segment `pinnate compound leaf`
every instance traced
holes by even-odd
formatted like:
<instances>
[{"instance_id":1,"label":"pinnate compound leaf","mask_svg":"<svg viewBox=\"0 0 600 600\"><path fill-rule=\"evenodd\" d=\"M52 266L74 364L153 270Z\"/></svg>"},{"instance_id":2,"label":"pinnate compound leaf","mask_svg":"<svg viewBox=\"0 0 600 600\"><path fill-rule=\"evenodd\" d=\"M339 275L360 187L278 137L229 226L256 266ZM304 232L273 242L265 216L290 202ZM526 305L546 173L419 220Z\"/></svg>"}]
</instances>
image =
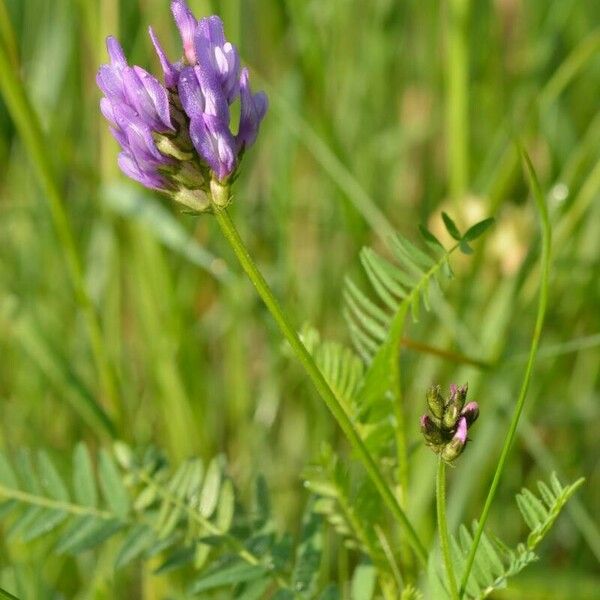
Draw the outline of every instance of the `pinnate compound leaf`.
<instances>
[{"instance_id":1,"label":"pinnate compound leaf","mask_svg":"<svg viewBox=\"0 0 600 600\"><path fill-rule=\"evenodd\" d=\"M526 544L521 543L513 550L493 535L483 533L467 583L465 599L478 600L485 598L495 590L506 586L507 580L520 572L529 564L538 558L533 551L550 529L568 500L583 483L583 477L570 485L562 486L555 474L552 474L550 487L542 482L537 482L541 495L541 499L525 487L516 497L518 507L530 531ZM464 526L459 527L458 538L451 536L450 540L455 572L462 574L467 556L473 542L473 535L477 530L477 522L473 522L471 531ZM441 598L448 598L447 590L436 583L435 579L440 576L435 567L431 567L428 574L430 590L437 589L436 594Z\"/></svg>"}]
</instances>

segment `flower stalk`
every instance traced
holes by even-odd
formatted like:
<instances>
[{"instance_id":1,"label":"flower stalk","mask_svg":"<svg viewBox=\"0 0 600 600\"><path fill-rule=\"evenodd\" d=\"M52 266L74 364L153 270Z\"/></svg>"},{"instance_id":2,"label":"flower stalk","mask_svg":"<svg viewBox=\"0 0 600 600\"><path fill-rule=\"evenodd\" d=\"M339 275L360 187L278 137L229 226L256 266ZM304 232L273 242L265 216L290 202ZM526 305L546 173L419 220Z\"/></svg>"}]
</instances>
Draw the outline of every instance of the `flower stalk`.
<instances>
[{"instance_id":1,"label":"flower stalk","mask_svg":"<svg viewBox=\"0 0 600 600\"><path fill-rule=\"evenodd\" d=\"M213 208L215 216L223 234L230 245L243 269L254 286L298 359L329 410L332 414L364 466L369 476L384 502L404 530L407 539L422 565L426 565L426 550L405 513L356 429L310 354L300 339L295 329L289 322L266 281L250 255L226 209L218 207L215 202Z\"/></svg>"},{"instance_id":2,"label":"flower stalk","mask_svg":"<svg viewBox=\"0 0 600 600\"><path fill-rule=\"evenodd\" d=\"M438 528L439 536L450 594L452 600L458 600L458 588L452 562L447 524L446 511L446 463L441 456L438 461L437 479L436 486L436 501Z\"/></svg>"}]
</instances>

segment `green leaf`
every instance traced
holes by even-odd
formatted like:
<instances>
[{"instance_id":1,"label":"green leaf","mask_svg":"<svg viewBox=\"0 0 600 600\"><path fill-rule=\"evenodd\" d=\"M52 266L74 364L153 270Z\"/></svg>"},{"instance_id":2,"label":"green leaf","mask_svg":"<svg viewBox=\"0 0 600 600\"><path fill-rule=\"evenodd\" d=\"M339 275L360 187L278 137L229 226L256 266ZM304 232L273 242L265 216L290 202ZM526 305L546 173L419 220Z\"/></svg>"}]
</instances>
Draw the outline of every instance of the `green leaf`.
<instances>
[{"instance_id":1,"label":"green leaf","mask_svg":"<svg viewBox=\"0 0 600 600\"><path fill-rule=\"evenodd\" d=\"M256 479L255 485L254 502L256 525L257 529L261 527L270 519L271 513L270 495L267 483L263 475L260 473Z\"/></svg>"},{"instance_id":2,"label":"green leaf","mask_svg":"<svg viewBox=\"0 0 600 600\"><path fill-rule=\"evenodd\" d=\"M30 506L23 511L23 512L11 525L6 535L8 539L21 536L23 531L26 531L38 518L43 511L43 509L37 506Z\"/></svg>"},{"instance_id":3,"label":"green leaf","mask_svg":"<svg viewBox=\"0 0 600 600\"><path fill-rule=\"evenodd\" d=\"M30 523L27 527L23 529L21 536L22 540L26 542L33 540L53 530L61 524L67 517L67 513L60 510L47 509L40 512L34 521Z\"/></svg>"},{"instance_id":4,"label":"green leaf","mask_svg":"<svg viewBox=\"0 0 600 600\"><path fill-rule=\"evenodd\" d=\"M235 509L235 499L233 483L230 479L226 479L221 487L216 519L215 523L219 530L226 533L230 528L233 520Z\"/></svg>"},{"instance_id":5,"label":"green leaf","mask_svg":"<svg viewBox=\"0 0 600 600\"><path fill-rule=\"evenodd\" d=\"M418 228L422 236L428 244L432 249L436 250L443 250L445 253L445 249L442 243L423 225L419 225Z\"/></svg>"},{"instance_id":6,"label":"green leaf","mask_svg":"<svg viewBox=\"0 0 600 600\"><path fill-rule=\"evenodd\" d=\"M330 583L322 592L318 599L319 600L341 600L341 596L339 588L335 583Z\"/></svg>"},{"instance_id":7,"label":"green leaf","mask_svg":"<svg viewBox=\"0 0 600 600\"><path fill-rule=\"evenodd\" d=\"M470 245L464 240L459 241L459 247L462 253L466 255L470 255L474 252Z\"/></svg>"},{"instance_id":8,"label":"green leaf","mask_svg":"<svg viewBox=\"0 0 600 600\"><path fill-rule=\"evenodd\" d=\"M375 591L376 577L376 572L374 566L369 564L361 564L356 567L351 582L351 600L371 600Z\"/></svg>"},{"instance_id":9,"label":"green leaf","mask_svg":"<svg viewBox=\"0 0 600 600\"><path fill-rule=\"evenodd\" d=\"M48 492L52 498L64 502L70 502L70 496L66 486L53 463L45 451L40 451L38 461L39 467L42 477L42 482L44 487Z\"/></svg>"},{"instance_id":10,"label":"green leaf","mask_svg":"<svg viewBox=\"0 0 600 600\"><path fill-rule=\"evenodd\" d=\"M154 526L158 533L159 538L163 539L168 537L172 534L184 512L184 501L187 491L187 484L188 478L193 467L192 461L188 460L181 464L177 469L166 485L165 492L159 513Z\"/></svg>"},{"instance_id":11,"label":"green leaf","mask_svg":"<svg viewBox=\"0 0 600 600\"><path fill-rule=\"evenodd\" d=\"M92 464L87 447L82 443L78 443L73 454L73 485L75 498L79 504L85 506L96 507L98 502L98 497L95 478Z\"/></svg>"},{"instance_id":12,"label":"green leaf","mask_svg":"<svg viewBox=\"0 0 600 600\"><path fill-rule=\"evenodd\" d=\"M138 557L152 545L156 539L156 534L151 528L143 524L134 526L125 539L116 557L114 566L115 570L122 568Z\"/></svg>"},{"instance_id":13,"label":"green leaf","mask_svg":"<svg viewBox=\"0 0 600 600\"><path fill-rule=\"evenodd\" d=\"M200 498L199 511L203 517L208 518L212 515L216 507L218 501L222 475L221 460L216 456L208 466Z\"/></svg>"},{"instance_id":14,"label":"green leaf","mask_svg":"<svg viewBox=\"0 0 600 600\"><path fill-rule=\"evenodd\" d=\"M0 452L0 484L11 489L18 489L19 486L17 478L12 466L4 453Z\"/></svg>"},{"instance_id":15,"label":"green leaf","mask_svg":"<svg viewBox=\"0 0 600 600\"><path fill-rule=\"evenodd\" d=\"M198 571L202 569L206 562L209 556L212 549L210 545L200 542L196 546L194 553L194 568Z\"/></svg>"},{"instance_id":16,"label":"green leaf","mask_svg":"<svg viewBox=\"0 0 600 600\"><path fill-rule=\"evenodd\" d=\"M472 241L476 239L482 235L489 228L495 223L495 219L492 216L479 222L469 228L465 233L462 239L466 241Z\"/></svg>"},{"instance_id":17,"label":"green leaf","mask_svg":"<svg viewBox=\"0 0 600 600\"><path fill-rule=\"evenodd\" d=\"M236 600L262 600L268 597L266 593L272 582L270 578L265 578L250 582L245 586L243 591L236 595Z\"/></svg>"},{"instance_id":18,"label":"green leaf","mask_svg":"<svg viewBox=\"0 0 600 600\"><path fill-rule=\"evenodd\" d=\"M397 235L392 240L392 249L398 259L402 262L409 260L413 262L421 268L427 270L434 266L435 262L431 257L422 251L408 240L401 235Z\"/></svg>"},{"instance_id":19,"label":"green leaf","mask_svg":"<svg viewBox=\"0 0 600 600\"><path fill-rule=\"evenodd\" d=\"M193 546L189 546L177 547L176 545L174 550L167 558L154 572L155 575L163 575L165 574L181 568L191 563L194 559L195 549Z\"/></svg>"},{"instance_id":20,"label":"green leaf","mask_svg":"<svg viewBox=\"0 0 600 600\"><path fill-rule=\"evenodd\" d=\"M238 584L256 580L263 577L267 572L265 567L258 565L252 565L245 563L236 563L205 575L196 580L192 585L190 591L193 595L216 588Z\"/></svg>"},{"instance_id":21,"label":"green leaf","mask_svg":"<svg viewBox=\"0 0 600 600\"><path fill-rule=\"evenodd\" d=\"M314 595L320 568L322 552L322 518L312 510L312 502L309 502L303 518L303 523L300 543L298 546L296 554L296 562L293 574L293 589L310 597Z\"/></svg>"},{"instance_id":22,"label":"green leaf","mask_svg":"<svg viewBox=\"0 0 600 600\"><path fill-rule=\"evenodd\" d=\"M130 508L130 502L129 495L123 483L118 470L111 456L106 450L102 449L99 454L99 480L103 495L110 509L119 517L124 518L128 515Z\"/></svg>"},{"instance_id":23,"label":"green leaf","mask_svg":"<svg viewBox=\"0 0 600 600\"><path fill-rule=\"evenodd\" d=\"M445 226L448 232L455 240L460 241L462 237L458 228L455 223L447 213L442 212L442 218Z\"/></svg>"},{"instance_id":24,"label":"green leaf","mask_svg":"<svg viewBox=\"0 0 600 600\"><path fill-rule=\"evenodd\" d=\"M4 589L0 587L0 600L19 600L18 598Z\"/></svg>"},{"instance_id":25,"label":"green leaf","mask_svg":"<svg viewBox=\"0 0 600 600\"><path fill-rule=\"evenodd\" d=\"M91 548L103 542L115 534L122 529L123 525L121 521L115 519L111 520L101 520L91 516L77 518L59 540L55 549L56 553L66 553L77 554L83 551Z\"/></svg>"}]
</instances>

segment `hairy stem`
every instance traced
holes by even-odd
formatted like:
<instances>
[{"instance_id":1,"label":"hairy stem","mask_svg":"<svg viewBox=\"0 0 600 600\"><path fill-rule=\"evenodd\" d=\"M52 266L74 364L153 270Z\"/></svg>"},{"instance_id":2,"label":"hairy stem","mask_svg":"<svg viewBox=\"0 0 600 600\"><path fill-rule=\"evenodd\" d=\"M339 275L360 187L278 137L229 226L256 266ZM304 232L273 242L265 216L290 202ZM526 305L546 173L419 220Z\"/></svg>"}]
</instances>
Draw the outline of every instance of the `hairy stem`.
<instances>
[{"instance_id":1,"label":"hairy stem","mask_svg":"<svg viewBox=\"0 0 600 600\"><path fill-rule=\"evenodd\" d=\"M489 516L490 509L498 488L517 429L524 405L530 382L536 357L546 312L547 303L551 253L551 231L546 204L536 175L529 158L525 152L521 150L522 157L530 186L542 222L542 250L541 259L542 271L536 321L530 348L529 357L519 395L496 469L478 524L476 533L466 561L465 570L461 579L460 592L460 599L463 596L472 567L485 524Z\"/></svg>"},{"instance_id":2,"label":"hairy stem","mask_svg":"<svg viewBox=\"0 0 600 600\"><path fill-rule=\"evenodd\" d=\"M299 337L295 329L290 323L261 273L248 252L237 230L226 209L219 208L214 204L215 214L220 227L245 272L257 291L298 359L329 410L334 417L354 450L362 462L368 474L383 500L404 530L407 539L415 551L422 564L426 565L426 551L423 545L394 494L347 414Z\"/></svg>"},{"instance_id":3,"label":"hairy stem","mask_svg":"<svg viewBox=\"0 0 600 600\"><path fill-rule=\"evenodd\" d=\"M459 598L458 589L451 556L446 514L446 465L442 458L439 458L437 474L436 491L436 502L438 529L446 573L452 600L456 600Z\"/></svg>"}]
</instances>

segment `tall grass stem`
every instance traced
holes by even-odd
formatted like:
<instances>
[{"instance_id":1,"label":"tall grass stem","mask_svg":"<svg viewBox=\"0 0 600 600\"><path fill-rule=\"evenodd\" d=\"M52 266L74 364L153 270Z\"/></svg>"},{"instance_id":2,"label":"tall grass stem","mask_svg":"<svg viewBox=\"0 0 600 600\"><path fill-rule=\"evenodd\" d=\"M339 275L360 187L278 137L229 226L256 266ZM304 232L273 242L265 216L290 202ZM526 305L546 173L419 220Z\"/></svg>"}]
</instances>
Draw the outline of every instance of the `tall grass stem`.
<instances>
[{"instance_id":1,"label":"tall grass stem","mask_svg":"<svg viewBox=\"0 0 600 600\"><path fill-rule=\"evenodd\" d=\"M461 581L459 593L461 598L463 597L479 544L494 499L516 434L532 375L546 312L551 258L552 236L547 207L537 176L527 153L521 148L521 154L530 188L541 219L542 233L542 247L541 262L542 270L536 321L532 338L528 360L518 399L514 409L511 421L489 491L478 524L474 539L467 558Z\"/></svg>"},{"instance_id":2,"label":"tall grass stem","mask_svg":"<svg viewBox=\"0 0 600 600\"><path fill-rule=\"evenodd\" d=\"M456 202L466 193L469 182L469 130L468 107L468 33L467 29L469 13L469 0L450 0L447 7L449 21L447 47L447 143L449 178L450 192L452 199Z\"/></svg>"},{"instance_id":3,"label":"tall grass stem","mask_svg":"<svg viewBox=\"0 0 600 600\"><path fill-rule=\"evenodd\" d=\"M8 109L23 140L47 200L53 224L67 264L67 270L73 286L76 299L82 311L88 331L92 352L104 395L114 417L121 413L116 384L96 312L85 285L84 274L64 203L50 158L52 152L42 130L39 119L30 101L21 79L17 75L3 46L0 42L0 88ZM96 431L103 434L114 434L114 426L110 431ZM3 28L10 26L4 22ZM98 407L93 408L97 413Z\"/></svg>"}]
</instances>

